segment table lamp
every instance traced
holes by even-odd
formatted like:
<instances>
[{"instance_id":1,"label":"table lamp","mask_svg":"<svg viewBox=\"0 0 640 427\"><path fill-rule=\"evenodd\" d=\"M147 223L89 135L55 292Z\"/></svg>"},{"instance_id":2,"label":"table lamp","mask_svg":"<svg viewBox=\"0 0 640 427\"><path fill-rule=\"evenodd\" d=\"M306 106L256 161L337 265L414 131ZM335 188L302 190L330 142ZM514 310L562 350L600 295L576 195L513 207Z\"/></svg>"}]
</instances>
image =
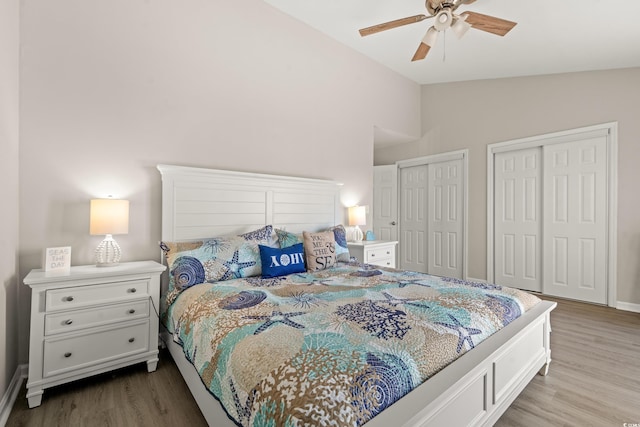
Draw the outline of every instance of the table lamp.
<instances>
[{"instance_id":1,"label":"table lamp","mask_svg":"<svg viewBox=\"0 0 640 427\"><path fill-rule=\"evenodd\" d=\"M353 206L348 209L348 219L349 225L354 227L352 234L353 241L359 242L363 240L363 233L359 226L366 224L366 210L365 206Z\"/></svg>"},{"instance_id":2,"label":"table lamp","mask_svg":"<svg viewBox=\"0 0 640 427\"><path fill-rule=\"evenodd\" d=\"M129 212L129 200L107 199L92 199L90 205L90 235L105 235L105 238L96 249L95 253L96 257L96 265L101 267L106 266L112 266L119 263L121 256L121 249L114 239L112 235L117 234L128 234Z\"/></svg>"}]
</instances>

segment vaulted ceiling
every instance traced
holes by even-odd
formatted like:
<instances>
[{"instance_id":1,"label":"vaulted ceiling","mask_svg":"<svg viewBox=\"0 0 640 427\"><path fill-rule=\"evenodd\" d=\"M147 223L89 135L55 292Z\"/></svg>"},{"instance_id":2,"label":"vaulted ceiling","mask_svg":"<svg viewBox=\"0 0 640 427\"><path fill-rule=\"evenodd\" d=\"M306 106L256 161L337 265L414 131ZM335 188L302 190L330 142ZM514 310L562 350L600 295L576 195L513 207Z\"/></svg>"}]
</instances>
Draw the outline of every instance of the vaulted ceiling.
<instances>
[{"instance_id":1,"label":"vaulted ceiling","mask_svg":"<svg viewBox=\"0 0 640 427\"><path fill-rule=\"evenodd\" d=\"M423 0L265 0L266 2L374 60L421 84L608 69L640 66L640 0L626 0L615 2L608 0L480 0L459 7L456 14L468 10L517 22L516 27L503 37L472 28L459 40L450 29L442 35L424 60L412 62L411 59L427 30L434 22L430 19L363 37L357 32L361 28L419 14L428 14Z\"/></svg>"}]
</instances>

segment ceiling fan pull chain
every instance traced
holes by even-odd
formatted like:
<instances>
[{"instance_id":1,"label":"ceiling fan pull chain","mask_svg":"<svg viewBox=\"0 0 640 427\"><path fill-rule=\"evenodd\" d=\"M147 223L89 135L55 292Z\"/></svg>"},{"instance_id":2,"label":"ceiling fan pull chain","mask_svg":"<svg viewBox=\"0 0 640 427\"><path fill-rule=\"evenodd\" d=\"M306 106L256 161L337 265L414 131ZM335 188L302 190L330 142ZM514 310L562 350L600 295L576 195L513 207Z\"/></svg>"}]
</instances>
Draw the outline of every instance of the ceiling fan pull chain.
<instances>
[{"instance_id":1,"label":"ceiling fan pull chain","mask_svg":"<svg viewBox=\"0 0 640 427\"><path fill-rule=\"evenodd\" d=\"M443 31L443 64L446 60L446 31Z\"/></svg>"}]
</instances>

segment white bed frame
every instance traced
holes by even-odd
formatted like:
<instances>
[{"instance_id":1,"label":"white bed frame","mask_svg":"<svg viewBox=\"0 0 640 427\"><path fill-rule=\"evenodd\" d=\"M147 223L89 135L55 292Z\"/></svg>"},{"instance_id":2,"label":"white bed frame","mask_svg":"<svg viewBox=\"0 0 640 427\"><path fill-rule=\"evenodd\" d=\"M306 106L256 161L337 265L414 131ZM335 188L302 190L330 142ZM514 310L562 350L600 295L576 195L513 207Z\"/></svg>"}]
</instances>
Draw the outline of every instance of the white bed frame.
<instances>
[{"instance_id":1,"label":"white bed frame","mask_svg":"<svg viewBox=\"0 0 640 427\"><path fill-rule=\"evenodd\" d=\"M345 210L340 204L339 196L340 184L333 181L162 165L158 165L162 178L162 241L179 241L246 232L269 224L295 232L319 230L342 222ZM449 365L437 374L368 422L365 427L412 426L493 425L530 381L537 372L546 376L550 361L550 313L556 306L555 302L543 301L507 326ZM235 426L216 399L206 389L192 364L185 358L182 347L174 342L165 329L161 336L209 425L218 427Z\"/></svg>"}]
</instances>

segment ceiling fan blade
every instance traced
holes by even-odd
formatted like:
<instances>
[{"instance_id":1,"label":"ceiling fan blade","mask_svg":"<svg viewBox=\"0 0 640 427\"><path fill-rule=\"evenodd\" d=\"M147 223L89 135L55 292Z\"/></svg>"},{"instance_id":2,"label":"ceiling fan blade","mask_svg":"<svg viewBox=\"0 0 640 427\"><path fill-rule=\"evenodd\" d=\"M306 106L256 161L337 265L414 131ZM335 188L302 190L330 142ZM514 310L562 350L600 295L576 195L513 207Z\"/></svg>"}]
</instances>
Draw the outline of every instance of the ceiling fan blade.
<instances>
[{"instance_id":1,"label":"ceiling fan blade","mask_svg":"<svg viewBox=\"0 0 640 427\"><path fill-rule=\"evenodd\" d=\"M474 12L466 11L460 15L466 15L466 22L476 29L502 36L506 35L511 29L517 25L517 23L499 18Z\"/></svg>"},{"instance_id":2,"label":"ceiling fan blade","mask_svg":"<svg viewBox=\"0 0 640 427\"><path fill-rule=\"evenodd\" d=\"M432 17L422 14L417 15L388 22L380 24L358 30L362 37L366 36L383 31L414 23L420 22L425 19Z\"/></svg>"},{"instance_id":3,"label":"ceiling fan blade","mask_svg":"<svg viewBox=\"0 0 640 427\"><path fill-rule=\"evenodd\" d=\"M436 43L438 32L434 27L430 27L419 46L414 55L412 59L412 63L414 61L421 60L425 58L429 52L432 46Z\"/></svg>"},{"instance_id":4,"label":"ceiling fan blade","mask_svg":"<svg viewBox=\"0 0 640 427\"><path fill-rule=\"evenodd\" d=\"M412 59L412 62L424 59L427 55L431 47L427 45L423 42L421 42Z\"/></svg>"}]
</instances>

